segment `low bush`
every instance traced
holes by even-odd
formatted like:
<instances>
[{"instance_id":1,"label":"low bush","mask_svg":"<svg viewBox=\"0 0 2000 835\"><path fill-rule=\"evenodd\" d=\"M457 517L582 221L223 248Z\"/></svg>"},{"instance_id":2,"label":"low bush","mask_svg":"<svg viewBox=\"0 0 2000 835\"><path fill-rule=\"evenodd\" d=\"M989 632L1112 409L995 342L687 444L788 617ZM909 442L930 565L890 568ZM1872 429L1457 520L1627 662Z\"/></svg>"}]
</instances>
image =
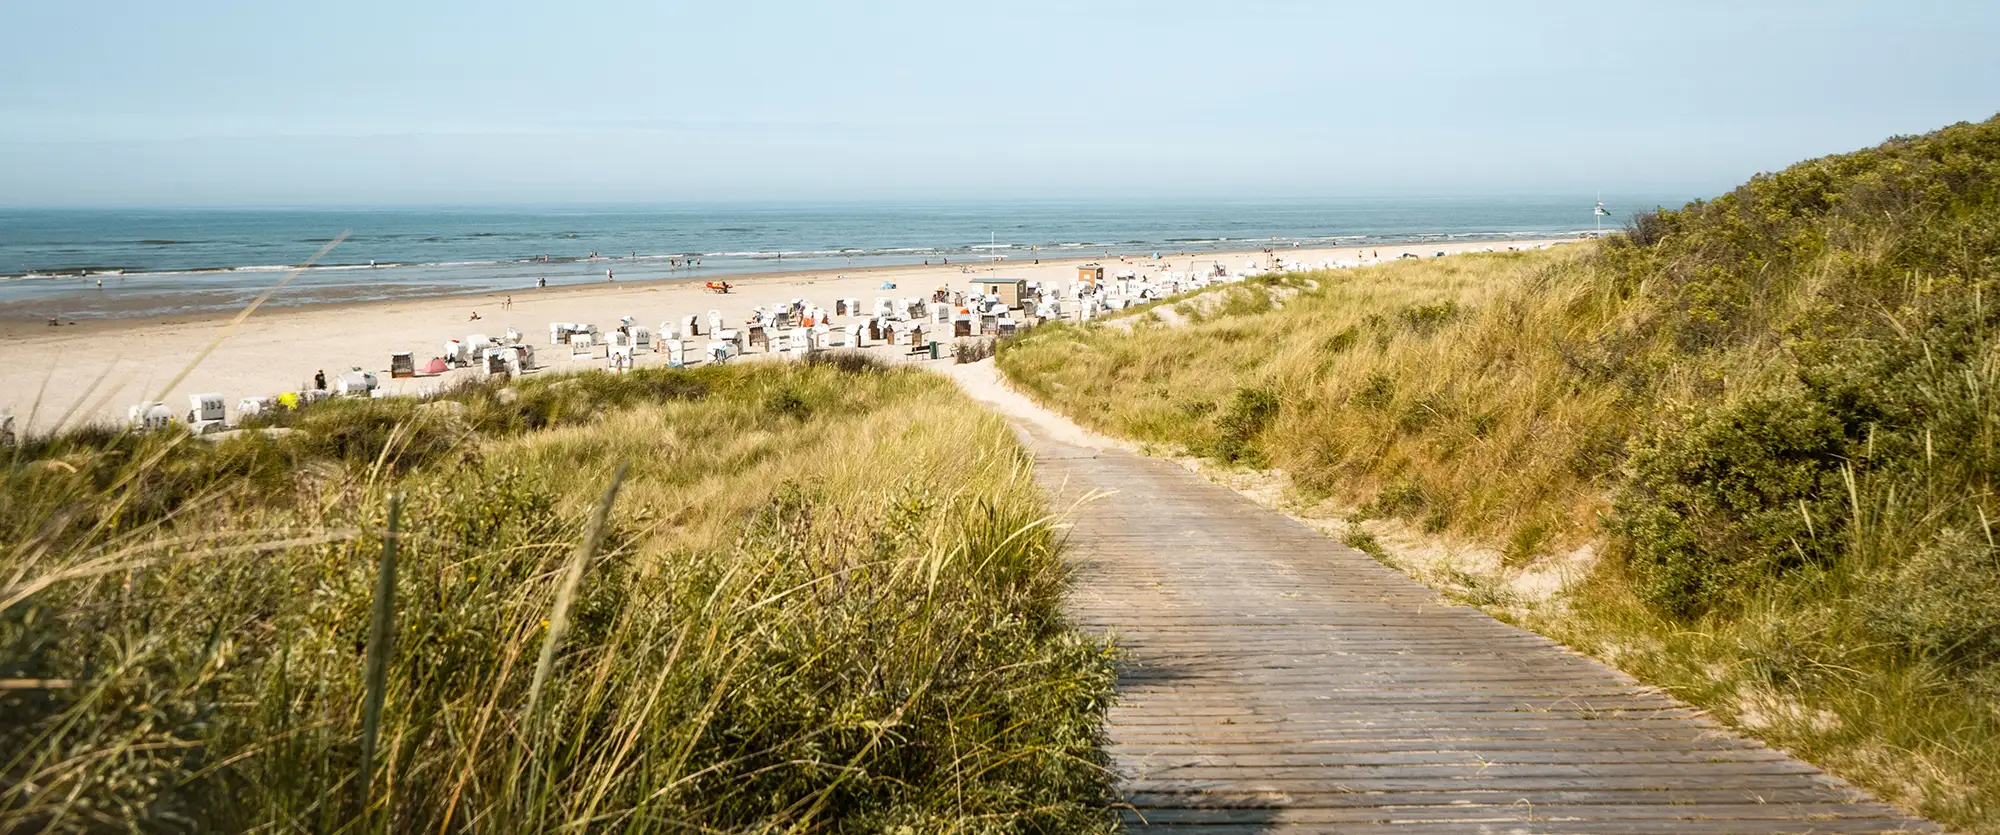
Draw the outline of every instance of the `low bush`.
<instances>
[{"instance_id":1,"label":"low bush","mask_svg":"<svg viewBox=\"0 0 2000 835\"><path fill-rule=\"evenodd\" d=\"M1695 409L1689 417L1661 426L1638 446L1614 510L1615 532L1624 547L1637 594L1656 609L1680 617L1691 617L1732 602L1791 569L1810 564L1823 566L1838 557L1847 542L1848 504L1842 479L1845 463L1841 426L1830 413L1798 392L1759 396L1727 406Z\"/></svg>"}]
</instances>

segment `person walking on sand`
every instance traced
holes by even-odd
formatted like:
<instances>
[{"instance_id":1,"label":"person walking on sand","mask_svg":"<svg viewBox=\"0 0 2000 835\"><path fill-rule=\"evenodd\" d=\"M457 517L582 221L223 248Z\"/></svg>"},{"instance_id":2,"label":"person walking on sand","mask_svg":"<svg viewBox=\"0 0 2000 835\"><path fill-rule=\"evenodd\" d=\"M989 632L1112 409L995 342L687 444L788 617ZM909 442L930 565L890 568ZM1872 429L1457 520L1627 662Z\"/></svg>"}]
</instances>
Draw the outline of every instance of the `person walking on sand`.
<instances>
[{"instance_id":1,"label":"person walking on sand","mask_svg":"<svg viewBox=\"0 0 2000 835\"><path fill-rule=\"evenodd\" d=\"M615 281L612 269L607 269L606 273L607 281Z\"/></svg>"},{"instance_id":2,"label":"person walking on sand","mask_svg":"<svg viewBox=\"0 0 2000 835\"><path fill-rule=\"evenodd\" d=\"M503 310L511 310L512 302L511 295L507 295L503 301Z\"/></svg>"},{"instance_id":3,"label":"person walking on sand","mask_svg":"<svg viewBox=\"0 0 2000 835\"><path fill-rule=\"evenodd\" d=\"M314 384L316 390L324 391L327 387L325 374L323 369L315 371Z\"/></svg>"}]
</instances>

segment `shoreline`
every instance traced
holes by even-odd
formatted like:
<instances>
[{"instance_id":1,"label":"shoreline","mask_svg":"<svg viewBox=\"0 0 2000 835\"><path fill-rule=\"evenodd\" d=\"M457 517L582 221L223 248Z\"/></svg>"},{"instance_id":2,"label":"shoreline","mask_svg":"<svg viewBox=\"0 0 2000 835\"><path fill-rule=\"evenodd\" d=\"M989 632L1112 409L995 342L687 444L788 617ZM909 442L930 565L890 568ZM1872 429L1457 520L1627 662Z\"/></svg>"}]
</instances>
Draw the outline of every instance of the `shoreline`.
<instances>
[{"instance_id":1,"label":"shoreline","mask_svg":"<svg viewBox=\"0 0 2000 835\"><path fill-rule=\"evenodd\" d=\"M754 280L761 282L810 280L935 269L939 265L883 265L839 270L825 269L747 273L687 275L593 283L575 283L512 290L485 288L418 293L387 298L281 301L278 294L259 308L258 315L265 318L309 311L365 310L409 304L474 299L490 299L496 304L508 294L537 299L551 299L574 295L594 295L610 290L702 285L710 281L728 281L732 287L748 289L743 282ZM76 335L108 330L167 325L194 325L224 322L239 314L241 307L223 310L201 310L169 314L141 314L125 316L94 316L64 320L60 328L49 328L46 316L23 315L0 310L0 345L15 339L31 339L36 336ZM282 278L285 273L279 272L272 275Z\"/></svg>"},{"instance_id":2,"label":"shoreline","mask_svg":"<svg viewBox=\"0 0 2000 835\"><path fill-rule=\"evenodd\" d=\"M84 319L52 329L42 319L0 318L0 349L10 362L0 365L0 413L16 416L16 432L47 432L65 415L67 426L89 421L122 423L127 405L158 399L177 415L193 393L218 392L232 407L238 399L301 389L316 371L383 370L381 386L391 394L420 394L471 375L470 368L427 377L390 379L385 370L391 352L409 351L420 365L440 352L445 341L476 333L498 335L513 326L538 350L538 364L558 372L603 367L602 357L583 358L546 344L544 329L550 321L593 323L608 330L624 315L645 326L717 310L729 322L742 321L754 307L803 298L830 309L838 298L921 297L940 287L962 290L975 277L998 275L1043 283L1074 282L1078 265L1102 264L1108 278L1125 269L1146 275L1169 271L1191 272L1219 262L1237 275L1248 261L1268 266L1273 258L1315 266L1328 261L1351 261L1373 249L1387 262L1403 254L1461 253L1575 243L1576 238L1544 238L1509 242L1425 243L1412 245L1281 249L1165 255L1159 260L1133 255L940 265L897 265L714 276L682 276L441 295L261 307L203 357L203 353L241 310L124 318ZM702 285L711 280L729 280L733 293L713 294ZM199 356L202 362L169 390L162 389ZM665 355L644 354L639 365L664 364ZM836 325L857 321L857 316L834 317ZM503 309L502 301L512 295L513 309Z\"/></svg>"},{"instance_id":3,"label":"shoreline","mask_svg":"<svg viewBox=\"0 0 2000 835\"><path fill-rule=\"evenodd\" d=\"M298 268L257 268L269 280L248 286L147 289L121 296L119 286L92 288L91 281L131 279L150 280L165 276L231 273L235 268L69 276L37 275L32 281L76 281L76 288L54 297L0 300L0 339L28 337L21 327L47 328L52 315L66 327L100 328L115 322L125 325L178 324L223 320L235 315L256 296ZM984 268L996 263L973 255L956 264L880 264L744 270L713 266L667 268L670 272L612 282L563 280L540 289L527 284L515 290L483 281L476 286L454 287L449 279L401 280L375 284L361 283L289 287L264 303L260 310L278 311L395 304L447 298L468 299L517 293L549 294L617 284L643 286L712 281L732 282L902 273L965 266ZM1414 235L1405 240L1299 247L1269 247L1270 254L1382 249L1429 252L1435 247L1453 250L1588 239L1586 231L1563 235L1526 236L1517 238ZM1214 260L1266 254L1266 246L1239 249L1159 250L1163 258ZM649 270L667 256L613 256L565 260L564 265L630 269L636 263ZM1150 260L1151 250L1088 256L1065 253L1039 260L1073 265L1114 260ZM330 269L344 274L369 266L317 264L300 272L302 278ZM1003 266L1036 268L1034 253L1012 253L1029 257L998 262ZM383 269L405 270L450 267L446 264L384 264ZM295 291L305 298L286 298Z\"/></svg>"}]
</instances>

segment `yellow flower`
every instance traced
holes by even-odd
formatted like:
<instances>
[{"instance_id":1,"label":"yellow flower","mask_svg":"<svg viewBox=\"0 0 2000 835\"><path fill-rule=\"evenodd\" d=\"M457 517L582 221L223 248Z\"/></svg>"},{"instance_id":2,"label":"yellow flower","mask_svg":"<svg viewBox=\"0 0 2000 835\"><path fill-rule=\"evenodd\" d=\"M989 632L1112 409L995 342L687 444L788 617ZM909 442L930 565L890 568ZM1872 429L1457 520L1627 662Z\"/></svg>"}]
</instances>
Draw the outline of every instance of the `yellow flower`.
<instances>
[{"instance_id":1,"label":"yellow flower","mask_svg":"<svg viewBox=\"0 0 2000 835\"><path fill-rule=\"evenodd\" d=\"M541 628L546 629L550 626L550 621L546 619L542 619L540 623Z\"/></svg>"}]
</instances>

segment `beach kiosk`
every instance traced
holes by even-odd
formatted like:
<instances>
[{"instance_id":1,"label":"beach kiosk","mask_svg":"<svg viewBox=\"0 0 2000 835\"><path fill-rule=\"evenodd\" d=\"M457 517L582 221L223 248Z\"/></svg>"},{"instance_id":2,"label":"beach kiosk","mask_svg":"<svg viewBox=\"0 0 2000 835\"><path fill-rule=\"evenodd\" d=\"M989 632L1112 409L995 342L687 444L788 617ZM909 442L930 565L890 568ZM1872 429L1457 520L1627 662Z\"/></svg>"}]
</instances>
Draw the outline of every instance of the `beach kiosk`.
<instances>
[{"instance_id":1,"label":"beach kiosk","mask_svg":"<svg viewBox=\"0 0 2000 835\"><path fill-rule=\"evenodd\" d=\"M1078 267L1078 281L1096 286L1104 280L1104 268L1100 265L1089 264Z\"/></svg>"},{"instance_id":2,"label":"beach kiosk","mask_svg":"<svg viewBox=\"0 0 2000 835\"><path fill-rule=\"evenodd\" d=\"M982 277L973 279L972 283L984 294L998 296L1001 302L1010 308L1019 307L1025 294L1026 280L1015 278Z\"/></svg>"}]
</instances>

